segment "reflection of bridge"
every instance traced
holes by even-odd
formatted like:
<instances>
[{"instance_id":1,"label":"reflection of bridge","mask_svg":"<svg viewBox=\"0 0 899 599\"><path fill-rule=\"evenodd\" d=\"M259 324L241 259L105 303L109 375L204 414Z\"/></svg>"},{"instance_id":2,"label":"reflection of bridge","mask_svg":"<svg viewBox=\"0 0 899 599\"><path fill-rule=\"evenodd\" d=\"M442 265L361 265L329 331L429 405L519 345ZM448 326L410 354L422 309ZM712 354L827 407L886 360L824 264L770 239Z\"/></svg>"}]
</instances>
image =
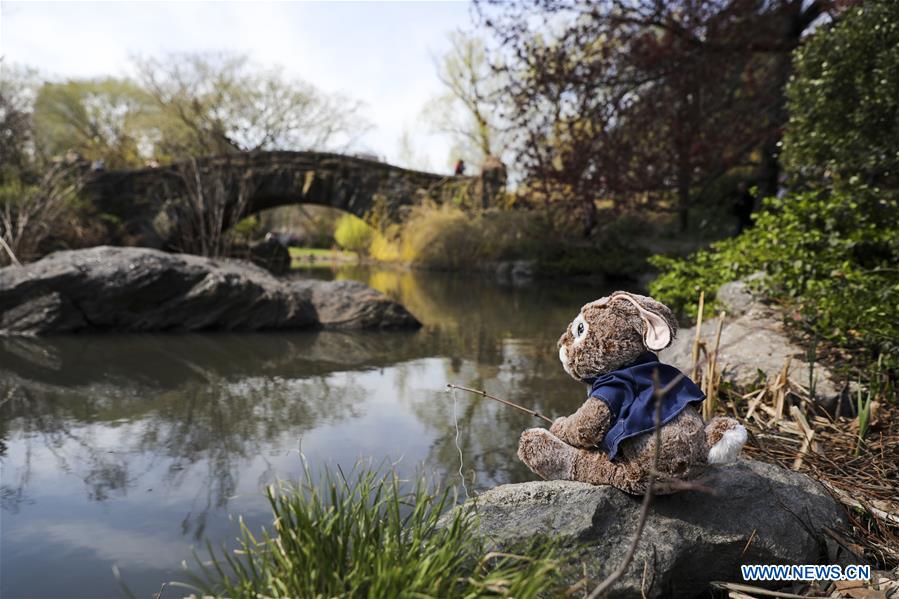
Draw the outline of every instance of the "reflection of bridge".
<instances>
[{"instance_id":1,"label":"reflection of bridge","mask_svg":"<svg viewBox=\"0 0 899 599\"><path fill-rule=\"evenodd\" d=\"M367 218L382 221L397 221L402 219L406 209L427 197L440 201L461 197L474 204L487 206L505 184L505 170L498 162L483 175L475 177L454 177L410 170L367 159L319 152L263 152L201 159L192 164L184 163L151 169L105 172L91 176L84 190L101 212L115 216L124 224L126 234L139 245L166 246L177 233L178 223L172 221L174 202L187 196L198 179L209 189L214 180L222 186L220 195L228 202L236 202L240 192L245 194L243 216L274 207L293 204L315 204L329 206Z\"/></svg>"}]
</instances>

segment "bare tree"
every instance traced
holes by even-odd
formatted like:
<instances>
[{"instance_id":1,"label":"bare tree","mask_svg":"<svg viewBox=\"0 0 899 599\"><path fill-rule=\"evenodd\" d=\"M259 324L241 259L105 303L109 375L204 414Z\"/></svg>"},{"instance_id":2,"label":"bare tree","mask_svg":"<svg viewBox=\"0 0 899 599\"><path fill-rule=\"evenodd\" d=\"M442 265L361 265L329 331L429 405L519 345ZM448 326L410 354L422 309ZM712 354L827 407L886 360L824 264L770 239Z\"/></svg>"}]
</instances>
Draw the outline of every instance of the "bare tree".
<instances>
[{"instance_id":1,"label":"bare tree","mask_svg":"<svg viewBox=\"0 0 899 599\"><path fill-rule=\"evenodd\" d=\"M423 117L430 122L434 131L449 134L454 142L451 159L462 158L474 164L482 164L487 156L497 155L501 150L497 120L498 87L497 74L491 66L486 45L482 39L457 32L450 36L451 48L437 63L437 73L446 90L444 94L432 99L423 109Z\"/></svg>"},{"instance_id":2,"label":"bare tree","mask_svg":"<svg viewBox=\"0 0 899 599\"><path fill-rule=\"evenodd\" d=\"M182 252L211 257L220 257L230 255L232 239L227 230L245 216L249 198L255 187L252 171L234 168L225 161L220 160L210 164L201 164L193 157L175 167L182 187L173 210L177 228L175 241L176 249Z\"/></svg>"},{"instance_id":3,"label":"bare tree","mask_svg":"<svg viewBox=\"0 0 899 599\"><path fill-rule=\"evenodd\" d=\"M424 171L432 171L432 165L427 155L415 141L413 137L411 128L407 125L403 129L397 143L398 149L398 163L406 168Z\"/></svg>"},{"instance_id":4,"label":"bare tree","mask_svg":"<svg viewBox=\"0 0 899 599\"><path fill-rule=\"evenodd\" d=\"M156 129L157 145L162 158L178 158L190 155L216 155L255 150L345 149L370 126L360 114L363 104L340 95L328 94L303 81L288 78L280 68L265 68L252 63L244 55L221 53L217 54L175 54L162 59L136 59L141 84L156 102L157 113L150 118L150 126Z\"/></svg>"},{"instance_id":5,"label":"bare tree","mask_svg":"<svg viewBox=\"0 0 899 599\"><path fill-rule=\"evenodd\" d=\"M0 200L0 265L17 264L37 258L40 254L41 245L52 235L72 201L81 189L82 182L76 167L58 164L52 166L41 179L37 185L29 186L17 181L4 188Z\"/></svg>"},{"instance_id":6,"label":"bare tree","mask_svg":"<svg viewBox=\"0 0 899 599\"><path fill-rule=\"evenodd\" d=\"M510 109L507 117L516 128L515 151L529 184L536 182L560 191L585 207L584 231L589 232L596 226L595 200L606 197L624 204L646 197L677 207L683 229L688 225L688 209L730 171L753 171L762 193L773 193L777 179L777 149L785 122L784 86L790 75L790 52L799 45L802 35L828 14L838 13L837 2L822 0L785 0L765 3L754 0L610 0L602 3L583 0L533 0L511 3L500 0L476 0L478 11L508 59L499 70L505 75L503 92Z\"/></svg>"}]
</instances>

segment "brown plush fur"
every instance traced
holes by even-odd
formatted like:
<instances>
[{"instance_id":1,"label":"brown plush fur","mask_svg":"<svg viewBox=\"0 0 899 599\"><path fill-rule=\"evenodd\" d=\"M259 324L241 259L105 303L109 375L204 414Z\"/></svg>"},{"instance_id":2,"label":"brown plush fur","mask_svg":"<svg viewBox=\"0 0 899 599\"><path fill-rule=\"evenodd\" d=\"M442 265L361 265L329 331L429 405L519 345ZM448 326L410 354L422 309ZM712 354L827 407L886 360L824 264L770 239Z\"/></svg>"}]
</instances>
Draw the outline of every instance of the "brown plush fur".
<instances>
[{"instance_id":1,"label":"brown plush fur","mask_svg":"<svg viewBox=\"0 0 899 599\"><path fill-rule=\"evenodd\" d=\"M652 433L624 440L620 446L620 457L611 462L605 452L574 447L545 429L535 428L523 432L517 455L533 470L545 478L579 481L597 485L610 485L629 493L644 494L655 451L655 438ZM704 422L694 408L688 406L684 411L660 430L661 440L659 462L660 473L674 479L689 479L700 473L705 464L708 450L705 440ZM656 493L669 493L674 491L663 481L656 489Z\"/></svg>"},{"instance_id":2,"label":"brown plush fur","mask_svg":"<svg viewBox=\"0 0 899 599\"><path fill-rule=\"evenodd\" d=\"M604 402L597 400L588 400L571 416L557 418L548 430L571 446L583 448L592 448L599 444L610 425L611 415L607 406Z\"/></svg>"},{"instance_id":3,"label":"brown plush fur","mask_svg":"<svg viewBox=\"0 0 899 599\"><path fill-rule=\"evenodd\" d=\"M611 485L629 493L644 494L655 452L654 432L623 440L617 458L612 462L605 453L595 448L602 440L612 421L608 406L599 399L589 398L573 415L556 419L548 431L537 427L523 432L517 455L531 470L545 479L575 480L598 485ZM631 302L620 296L627 295L660 319L656 322L668 327L671 341L676 333L677 323L667 307L648 297L618 292L586 305L559 340L560 358L566 371L575 379L583 380L602 375L632 363L647 349L645 340L649 324ZM700 473L706 464L710 448L721 439L725 432L740 425L730 418L716 418L706 426L694 407L689 407L660 429L659 471L662 476L655 492L664 493L674 492L673 486L666 479L690 479Z\"/></svg>"},{"instance_id":4,"label":"brown plush fur","mask_svg":"<svg viewBox=\"0 0 899 599\"><path fill-rule=\"evenodd\" d=\"M560 338L558 344L560 349L565 349L568 358L562 364L568 373L575 378L581 380L618 369L632 362L647 349L644 343L644 323L634 305L624 299L612 299L626 293L618 291L607 297L585 305L581 310L579 317L585 324L586 331L583 339L576 339L575 320ZM646 309L660 315L669 326L672 341L677 331L677 322L667 307L651 298L634 294L628 294Z\"/></svg>"}]
</instances>

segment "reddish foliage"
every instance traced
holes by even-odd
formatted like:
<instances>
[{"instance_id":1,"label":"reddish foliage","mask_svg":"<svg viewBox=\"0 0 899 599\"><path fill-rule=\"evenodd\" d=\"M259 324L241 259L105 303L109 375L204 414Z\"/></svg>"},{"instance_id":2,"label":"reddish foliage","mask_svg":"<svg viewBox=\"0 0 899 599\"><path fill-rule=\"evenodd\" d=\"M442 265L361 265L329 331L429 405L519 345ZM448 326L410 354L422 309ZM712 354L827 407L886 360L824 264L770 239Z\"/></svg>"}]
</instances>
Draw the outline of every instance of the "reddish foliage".
<instances>
[{"instance_id":1,"label":"reddish foliage","mask_svg":"<svg viewBox=\"0 0 899 599\"><path fill-rule=\"evenodd\" d=\"M834 2L799 0L610 0L596 3L576 0L538 0L510 3L499 0L481 0L478 11L502 47L505 61L497 67L506 82L507 122L516 135L519 163L531 184L557 190L590 206L599 196L626 202L637 196L676 196L682 210L729 171L741 166L753 171L763 193L774 193L777 179L776 148L786 119L783 90L791 71L790 53L810 26L824 15L839 11Z\"/></svg>"}]
</instances>

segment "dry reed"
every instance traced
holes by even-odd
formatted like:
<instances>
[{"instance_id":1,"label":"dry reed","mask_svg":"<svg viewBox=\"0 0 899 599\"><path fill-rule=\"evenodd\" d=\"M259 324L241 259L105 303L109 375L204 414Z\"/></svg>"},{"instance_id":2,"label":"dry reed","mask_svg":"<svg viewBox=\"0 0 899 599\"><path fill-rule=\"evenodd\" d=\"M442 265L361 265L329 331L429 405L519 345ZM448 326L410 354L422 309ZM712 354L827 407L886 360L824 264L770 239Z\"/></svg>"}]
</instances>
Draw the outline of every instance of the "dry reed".
<instances>
[{"instance_id":1,"label":"dry reed","mask_svg":"<svg viewBox=\"0 0 899 599\"><path fill-rule=\"evenodd\" d=\"M850 551L865 558L877 568L887 570L899 567L899 419L899 407L887 401L873 401L864 442L859 444L859 417L833 416L821 407L808 387L798 384L789 378L791 359L787 359L774 381L748 392L720 386L723 367L717 362L723 313L711 352L698 334L694 342L693 353L699 365L695 370L709 399L703 409L707 419L714 413L725 413L740 420L751 435L744 453L751 457L805 473L821 482L837 501L845 506L851 529L843 534L831 531L836 541Z\"/></svg>"}]
</instances>

